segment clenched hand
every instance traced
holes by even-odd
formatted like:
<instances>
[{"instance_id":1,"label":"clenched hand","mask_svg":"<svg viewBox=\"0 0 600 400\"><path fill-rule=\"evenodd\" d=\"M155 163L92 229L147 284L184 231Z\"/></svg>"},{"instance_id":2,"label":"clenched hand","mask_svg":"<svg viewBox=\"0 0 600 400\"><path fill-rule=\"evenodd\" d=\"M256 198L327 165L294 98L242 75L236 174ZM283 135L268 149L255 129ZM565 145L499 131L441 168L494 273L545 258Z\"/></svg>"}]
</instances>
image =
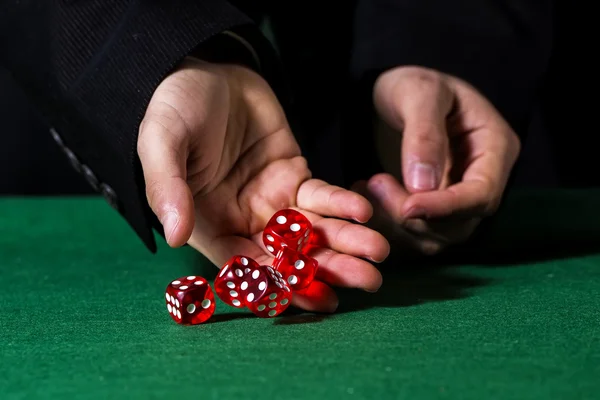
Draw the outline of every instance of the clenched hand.
<instances>
[{"instance_id":1,"label":"clenched hand","mask_svg":"<svg viewBox=\"0 0 600 400\"><path fill-rule=\"evenodd\" d=\"M380 161L387 172L373 176L368 182L361 181L355 184L355 190L371 199L376 208L372 226L385 233L389 239L427 254L436 253L447 246L468 239L482 219L494 213L500 204L511 171L520 152L520 143L515 133L488 100L469 84L457 78L432 70L419 67L399 67L386 72L379 77L373 91L374 104L379 117L375 131Z\"/></svg>"}]
</instances>

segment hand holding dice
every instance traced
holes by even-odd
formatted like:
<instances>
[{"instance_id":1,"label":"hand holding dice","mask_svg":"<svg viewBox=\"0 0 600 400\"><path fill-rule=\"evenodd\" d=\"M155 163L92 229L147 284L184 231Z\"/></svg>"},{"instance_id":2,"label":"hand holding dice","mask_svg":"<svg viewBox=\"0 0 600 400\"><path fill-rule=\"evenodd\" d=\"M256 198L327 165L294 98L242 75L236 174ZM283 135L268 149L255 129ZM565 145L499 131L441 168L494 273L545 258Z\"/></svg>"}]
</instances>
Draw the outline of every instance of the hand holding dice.
<instances>
[{"instance_id":1,"label":"hand holding dice","mask_svg":"<svg viewBox=\"0 0 600 400\"><path fill-rule=\"evenodd\" d=\"M236 308L246 307L259 317L268 318L277 316L286 310L291 302L293 292L307 288L314 279L318 266L317 261L306 254L312 238L312 224L303 214L291 209L283 209L274 214L267 224L263 234L263 242L268 252L275 256L272 266L260 265L248 256L234 255L221 269L214 283L217 296L225 303ZM166 289L167 308L175 322L182 324L200 324L206 322L213 314L215 309L214 296L209 284L201 277L190 276L173 281Z\"/></svg>"}]
</instances>

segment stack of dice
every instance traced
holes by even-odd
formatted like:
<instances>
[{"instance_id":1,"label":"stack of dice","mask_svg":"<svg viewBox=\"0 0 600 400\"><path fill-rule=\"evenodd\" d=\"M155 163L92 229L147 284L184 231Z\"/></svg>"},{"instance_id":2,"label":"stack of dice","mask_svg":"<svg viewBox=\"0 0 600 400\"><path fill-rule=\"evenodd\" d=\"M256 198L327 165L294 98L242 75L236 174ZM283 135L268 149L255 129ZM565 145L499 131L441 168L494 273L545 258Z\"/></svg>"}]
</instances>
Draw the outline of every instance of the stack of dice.
<instances>
[{"instance_id":1,"label":"stack of dice","mask_svg":"<svg viewBox=\"0 0 600 400\"><path fill-rule=\"evenodd\" d=\"M248 256L236 255L230 258L221 269L214 283L216 293L223 302L235 308L242 308L246 307L258 317L269 318L277 316L284 312L291 303L293 292L307 288L312 282L316 274L318 265L316 260L307 255L307 249L312 237L312 224L303 214L291 209L283 209L274 214L267 224L263 234L263 242L267 251L275 257L273 265L260 265ZM175 280L169 284L166 290L167 309L174 321L180 324L200 324L208 321L215 311L214 295L208 282L203 277L189 276Z\"/></svg>"}]
</instances>

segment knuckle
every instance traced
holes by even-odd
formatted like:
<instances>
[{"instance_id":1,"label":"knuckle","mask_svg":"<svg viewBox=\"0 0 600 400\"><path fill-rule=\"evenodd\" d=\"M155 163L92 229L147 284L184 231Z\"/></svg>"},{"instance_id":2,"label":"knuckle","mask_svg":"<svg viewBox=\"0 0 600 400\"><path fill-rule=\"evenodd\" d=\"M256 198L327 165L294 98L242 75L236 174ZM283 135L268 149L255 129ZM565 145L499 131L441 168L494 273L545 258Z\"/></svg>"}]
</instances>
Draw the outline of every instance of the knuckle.
<instances>
[{"instance_id":1,"label":"knuckle","mask_svg":"<svg viewBox=\"0 0 600 400\"><path fill-rule=\"evenodd\" d=\"M446 142L446 136L441 134L437 125L432 122L427 121L425 122L421 122L413 128L412 135L412 140L421 144L429 144L437 146L442 145Z\"/></svg>"},{"instance_id":2,"label":"knuckle","mask_svg":"<svg viewBox=\"0 0 600 400\"><path fill-rule=\"evenodd\" d=\"M150 180L152 181L147 182L145 190L146 196L148 203L153 210L157 213L157 208L158 204L157 204L162 195L164 191L163 185L159 182L155 180Z\"/></svg>"},{"instance_id":3,"label":"knuckle","mask_svg":"<svg viewBox=\"0 0 600 400\"><path fill-rule=\"evenodd\" d=\"M503 156L507 157L514 162L519 155L522 149L522 143L520 137L516 133L511 127L507 125L505 121L501 120L499 125L496 125L496 129L495 129L498 146L496 150L499 156Z\"/></svg>"},{"instance_id":4,"label":"knuckle","mask_svg":"<svg viewBox=\"0 0 600 400\"><path fill-rule=\"evenodd\" d=\"M312 175L307 162L306 158L299 156L295 156L291 161L291 168L295 171L295 175L299 177L302 182L306 181L312 177Z\"/></svg>"},{"instance_id":5,"label":"knuckle","mask_svg":"<svg viewBox=\"0 0 600 400\"><path fill-rule=\"evenodd\" d=\"M157 142L149 137L151 136L158 137L166 144L171 143L177 136L174 132L171 126L167 125L159 120L151 117L152 118L145 118L142 124L144 129L140 134L137 143L137 151L139 156L142 156L151 150L152 146Z\"/></svg>"},{"instance_id":6,"label":"knuckle","mask_svg":"<svg viewBox=\"0 0 600 400\"><path fill-rule=\"evenodd\" d=\"M339 202L335 201L341 197L338 197L344 193L344 191L342 188L335 187L330 189L329 192L327 196L326 204L328 209L335 210L336 206Z\"/></svg>"},{"instance_id":7,"label":"knuckle","mask_svg":"<svg viewBox=\"0 0 600 400\"><path fill-rule=\"evenodd\" d=\"M482 213L484 217L488 217L494 215L498 210L502 201L498 198L495 198L490 201L487 204L484 208Z\"/></svg>"},{"instance_id":8,"label":"knuckle","mask_svg":"<svg viewBox=\"0 0 600 400\"><path fill-rule=\"evenodd\" d=\"M449 90L447 87L445 78L439 72L426 69L421 69L410 75L410 80L406 82L410 85L410 89L416 93L429 93L434 98L438 99Z\"/></svg>"},{"instance_id":9,"label":"knuckle","mask_svg":"<svg viewBox=\"0 0 600 400\"><path fill-rule=\"evenodd\" d=\"M188 125L182 115L182 111L176 106L165 100L162 100L157 102L152 112L151 117L154 121L164 127L164 133L172 135L183 135L191 133Z\"/></svg>"},{"instance_id":10,"label":"knuckle","mask_svg":"<svg viewBox=\"0 0 600 400\"><path fill-rule=\"evenodd\" d=\"M419 72L421 73L416 74L415 79L416 84L426 87L431 87L441 89L444 85L444 80L441 74L432 70L424 69Z\"/></svg>"},{"instance_id":11,"label":"knuckle","mask_svg":"<svg viewBox=\"0 0 600 400\"><path fill-rule=\"evenodd\" d=\"M509 147L510 150L514 155L516 159L521 152L522 148L522 144L521 140L517 134L513 131L511 131L508 138L509 142Z\"/></svg>"},{"instance_id":12,"label":"knuckle","mask_svg":"<svg viewBox=\"0 0 600 400\"><path fill-rule=\"evenodd\" d=\"M446 83L446 78L440 73L436 71L428 69L416 67L404 67L401 73L398 77L393 86L393 102L396 103L402 98L402 93L426 93L434 98L438 98L449 89ZM398 106L398 104L393 105Z\"/></svg>"},{"instance_id":13,"label":"knuckle","mask_svg":"<svg viewBox=\"0 0 600 400\"><path fill-rule=\"evenodd\" d=\"M400 67L403 72L404 76L411 78L412 81L419 84L430 86L434 86L441 85L444 79L441 73L435 70L428 68L416 66L407 66L405 67Z\"/></svg>"},{"instance_id":14,"label":"knuckle","mask_svg":"<svg viewBox=\"0 0 600 400\"><path fill-rule=\"evenodd\" d=\"M498 210L500 206L501 200L499 195L498 197L495 193L491 193L486 196L486 200L482 204L481 210L480 214L484 217L488 217L494 215Z\"/></svg>"}]
</instances>

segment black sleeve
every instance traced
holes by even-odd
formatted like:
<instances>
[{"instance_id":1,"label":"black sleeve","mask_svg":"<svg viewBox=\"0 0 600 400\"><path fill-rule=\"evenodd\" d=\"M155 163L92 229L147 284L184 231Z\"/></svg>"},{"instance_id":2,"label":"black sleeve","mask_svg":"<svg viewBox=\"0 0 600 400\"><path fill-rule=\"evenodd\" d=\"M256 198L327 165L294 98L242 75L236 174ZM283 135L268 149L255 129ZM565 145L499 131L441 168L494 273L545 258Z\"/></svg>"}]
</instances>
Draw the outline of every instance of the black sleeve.
<instances>
[{"instance_id":1,"label":"black sleeve","mask_svg":"<svg viewBox=\"0 0 600 400\"><path fill-rule=\"evenodd\" d=\"M208 59L243 63L258 69L246 47L222 32L231 31L244 38L260 58L264 53L267 66L261 65L263 73L272 73L270 47L249 18L227 2L220 0L57 0L53 1L13 0L4 3L0 15L0 62L12 75L50 127L50 131L73 165L124 217L151 251L157 251L152 227L161 228L147 204L139 159L136 151L138 128L154 90L166 75L187 55L191 54Z\"/></svg>"},{"instance_id":2,"label":"black sleeve","mask_svg":"<svg viewBox=\"0 0 600 400\"><path fill-rule=\"evenodd\" d=\"M371 104L373 83L380 73L390 68L405 65L418 65L438 70L458 77L472 84L488 98L521 137L525 134L547 70L552 47L552 0L469 0L455 1L433 0L358 0L354 19L355 32L351 71L352 84L360 91L360 100L352 106L364 109ZM355 141L357 147L350 151L355 155L366 147L373 148L370 143ZM363 120L361 127L370 129L369 121Z\"/></svg>"}]
</instances>

